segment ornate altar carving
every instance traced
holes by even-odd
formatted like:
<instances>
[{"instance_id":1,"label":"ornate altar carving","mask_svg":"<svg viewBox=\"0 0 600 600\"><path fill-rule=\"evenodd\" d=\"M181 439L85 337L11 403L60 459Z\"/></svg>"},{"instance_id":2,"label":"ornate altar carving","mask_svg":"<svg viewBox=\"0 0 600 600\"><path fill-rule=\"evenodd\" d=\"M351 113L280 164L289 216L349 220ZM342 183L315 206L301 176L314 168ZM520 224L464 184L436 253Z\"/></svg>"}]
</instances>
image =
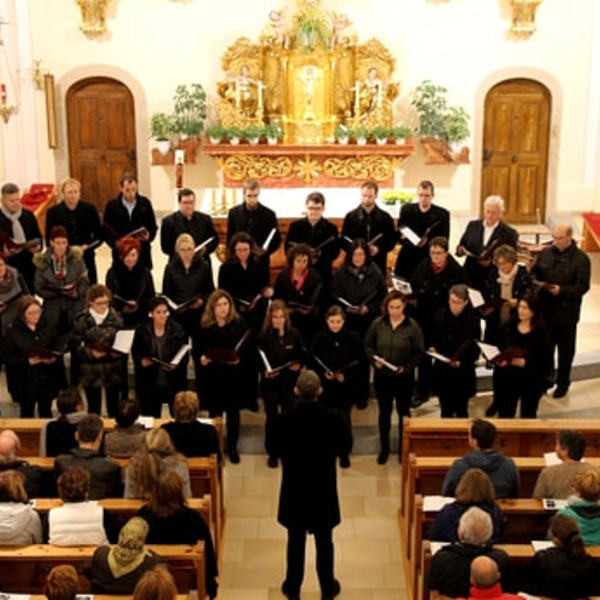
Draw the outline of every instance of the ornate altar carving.
<instances>
[{"instance_id":1,"label":"ornate altar carving","mask_svg":"<svg viewBox=\"0 0 600 600\"><path fill-rule=\"evenodd\" d=\"M75 0L80 8L82 21L80 29L83 33L89 36L97 36L106 32L106 7L109 0Z\"/></svg>"},{"instance_id":2,"label":"ornate altar carving","mask_svg":"<svg viewBox=\"0 0 600 600\"><path fill-rule=\"evenodd\" d=\"M538 7L542 0L510 0L510 4L512 5L512 15L511 32L517 35L525 36L529 36L536 31L535 19L537 7Z\"/></svg>"}]
</instances>

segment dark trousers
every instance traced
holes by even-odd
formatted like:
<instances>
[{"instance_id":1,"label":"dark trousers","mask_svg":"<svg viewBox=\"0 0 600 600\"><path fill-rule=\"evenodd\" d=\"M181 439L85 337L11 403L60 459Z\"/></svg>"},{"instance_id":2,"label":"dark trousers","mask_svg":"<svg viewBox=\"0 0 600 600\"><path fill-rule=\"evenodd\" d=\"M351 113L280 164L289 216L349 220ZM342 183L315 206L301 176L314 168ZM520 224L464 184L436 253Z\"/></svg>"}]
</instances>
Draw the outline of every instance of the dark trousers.
<instances>
[{"instance_id":1,"label":"dark trousers","mask_svg":"<svg viewBox=\"0 0 600 600\"><path fill-rule=\"evenodd\" d=\"M294 400L293 387L294 389L294 378L282 372L276 377L272 379L263 379L262 384L262 394L265 410L266 419L265 428L265 446L267 453L270 446L270 438L274 421L279 414L284 414L290 411L293 406ZM298 375L294 371L293 375Z\"/></svg>"},{"instance_id":2,"label":"dark trousers","mask_svg":"<svg viewBox=\"0 0 600 600\"><path fill-rule=\"evenodd\" d=\"M301 528L288 528L287 557L287 565L286 578L284 582L284 588L288 594L299 594L304 575L306 535L308 530ZM331 528L321 528L314 531L316 554L316 569L322 594L327 595L333 591L334 583L334 548Z\"/></svg>"},{"instance_id":3,"label":"dark trousers","mask_svg":"<svg viewBox=\"0 0 600 600\"><path fill-rule=\"evenodd\" d=\"M550 335L552 346L552 355L554 355L554 348L558 347L558 361L556 381L558 387L568 388L570 384L570 377L571 367L575 353L577 324L572 325L554 326L550 327Z\"/></svg>"},{"instance_id":4,"label":"dark trousers","mask_svg":"<svg viewBox=\"0 0 600 600\"><path fill-rule=\"evenodd\" d=\"M349 389L347 384L329 380L324 378L322 382L324 391L323 395L318 399L330 410L339 413L346 424L350 435L350 451L352 448L353 442L351 417L352 405L351 400L353 396L353 390Z\"/></svg>"},{"instance_id":5,"label":"dark trousers","mask_svg":"<svg viewBox=\"0 0 600 600\"><path fill-rule=\"evenodd\" d=\"M498 408L499 418L513 418L516 414L517 403L521 400L521 418L536 418L538 406L543 392L539 387L531 385L532 374L517 367L495 367L493 376L494 400Z\"/></svg>"},{"instance_id":6,"label":"dark trousers","mask_svg":"<svg viewBox=\"0 0 600 600\"><path fill-rule=\"evenodd\" d=\"M38 406L39 418L51 418L51 406L52 398L47 398L39 394L39 390L32 390L30 389L17 392L15 400L20 404L20 418L33 418L36 401Z\"/></svg>"},{"instance_id":7,"label":"dark trousers","mask_svg":"<svg viewBox=\"0 0 600 600\"><path fill-rule=\"evenodd\" d=\"M172 413L173 396L172 391L168 386L154 386L148 397L143 397L139 398L140 407L143 415L148 415L156 418L160 418L162 410L163 403L168 403L171 415Z\"/></svg>"},{"instance_id":8,"label":"dark trousers","mask_svg":"<svg viewBox=\"0 0 600 600\"><path fill-rule=\"evenodd\" d=\"M463 390L450 388L439 392L439 399L441 411L441 418L464 417L464 418L468 417L468 403L469 397L464 394Z\"/></svg>"},{"instance_id":9,"label":"dark trousers","mask_svg":"<svg viewBox=\"0 0 600 600\"><path fill-rule=\"evenodd\" d=\"M395 399L396 403L396 408L399 418L399 444L398 451L401 452L402 448L402 433L403 429L402 416L410 416L410 402L412 397L414 386L414 376L413 372L394 375L381 374L376 370L374 385L379 408L378 422L380 439L381 451L390 451L390 439L391 417Z\"/></svg>"},{"instance_id":10,"label":"dark trousers","mask_svg":"<svg viewBox=\"0 0 600 600\"><path fill-rule=\"evenodd\" d=\"M84 387L88 405L88 413L100 415L101 411L101 387ZM106 401L108 416L114 418L117 413L117 407L120 399L121 391L121 385L106 387Z\"/></svg>"},{"instance_id":11,"label":"dark trousers","mask_svg":"<svg viewBox=\"0 0 600 600\"><path fill-rule=\"evenodd\" d=\"M433 363L433 359L427 354L423 353L422 357L419 360L417 370L417 378L416 391L419 396L429 397L431 389L431 383Z\"/></svg>"},{"instance_id":12,"label":"dark trousers","mask_svg":"<svg viewBox=\"0 0 600 600\"><path fill-rule=\"evenodd\" d=\"M238 406L230 406L224 409L212 408L209 411L210 418L222 417L224 411L226 413L227 421L227 448L228 452L234 451L237 452L237 444L239 436L240 424L240 414Z\"/></svg>"}]
</instances>

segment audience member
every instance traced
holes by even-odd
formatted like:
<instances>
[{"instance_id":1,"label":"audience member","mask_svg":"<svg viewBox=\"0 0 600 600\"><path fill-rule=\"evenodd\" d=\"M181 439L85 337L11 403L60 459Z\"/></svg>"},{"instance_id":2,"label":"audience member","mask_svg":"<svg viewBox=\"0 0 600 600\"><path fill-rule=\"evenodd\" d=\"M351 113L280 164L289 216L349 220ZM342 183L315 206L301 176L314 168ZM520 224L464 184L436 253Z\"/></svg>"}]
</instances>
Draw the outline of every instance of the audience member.
<instances>
[{"instance_id":1,"label":"audience member","mask_svg":"<svg viewBox=\"0 0 600 600\"><path fill-rule=\"evenodd\" d=\"M119 465L105 456L101 450L104 432L102 419L98 415L91 414L82 419L77 425L76 438L78 442L78 447L73 449L68 453L57 456L54 463L56 478L60 477L64 471L72 467L80 467L88 471L91 476L89 498L93 500L120 496L122 492L121 479L121 470Z\"/></svg>"},{"instance_id":2,"label":"audience member","mask_svg":"<svg viewBox=\"0 0 600 600\"><path fill-rule=\"evenodd\" d=\"M76 569L71 565L59 565L52 568L47 577L44 588L44 594L48 600L75 600L79 589L79 579Z\"/></svg>"},{"instance_id":3,"label":"audience member","mask_svg":"<svg viewBox=\"0 0 600 600\"><path fill-rule=\"evenodd\" d=\"M59 391L56 402L56 407L59 414L59 418L45 422L40 431L40 455L53 457L67 453L73 448L77 446L76 434L77 424L88 414L85 410L84 402L78 388L72 387Z\"/></svg>"},{"instance_id":4,"label":"audience member","mask_svg":"<svg viewBox=\"0 0 600 600\"><path fill-rule=\"evenodd\" d=\"M598 469L583 461L586 445L585 437L580 433L574 430L561 430L557 436L555 451L562 463L546 467L540 472L533 493L533 497L540 499L544 498L565 499L573 492L573 480L578 473Z\"/></svg>"},{"instance_id":5,"label":"audience member","mask_svg":"<svg viewBox=\"0 0 600 600\"><path fill-rule=\"evenodd\" d=\"M579 531L584 544L587 545L600 545L600 505L598 502L600 499L600 472L597 470L589 470L578 474L574 477L573 482L574 493L575 497L571 498L567 507L559 511L558 514L563 514L572 518L577 522Z\"/></svg>"},{"instance_id":6,"label":"audience member","mask_svg":"<svg viewBox=\"0 0 600 600\"><path fill-rule=\"evenodd\" d=\"M452 466L445 476L441 492L445 496L454 496L458 483L463 475L468 469L477 467L483 470L490 478L494 487L497 498L513 498L518 497L519 487L519 472L513 460L494 449L496 438L496 427L491 423L481 419L475 419L469 428L468 441L471 451L462 458L455 460Z\"/></svg>"},{"instance_id":7,"label":"audience member","mask_svg":"<svg viewBox=\"0 0 600 600\"><path fill-rule=\"evenodd\" d=\"M503 593L500 582L501 576L496 562L492 559L486 556L481 556L474 559L471 564L470 575L471 588L468 600L522 600L523 596L507 593Z\"/></svg>"},{"instance_id":8,"label":"audience member","mask_svg":"<svg viewBox=\"0 0 600 600\"><path fill-rule=\"evenodd\" d=\"M145 572L136 585L133 594L133 600L176 600L177 594L177 589L173 577L165 566L158 565L153 568Z\"/></svg>"},{"instance_id":9,"label":"audience member","mask_svg":"<svg viewBox=\"0 0 600 600\"><path fill-rule=\"evenodd\" d=\"M0 251L0 334L3 338L9 326L18 316L19 298L24 294L30 293L24 278L15 268L8 265L6 258Z\"/></svg>"},{"instance_id":10,"label":"audience member","mask_svg":"<svg viewBox=\"0 0 600 600\"><path fill-rule=\"evenodd\" d=\"M105 450L108 456L119 458L130 458L135 452L143 443L146 435L146 431L143 425L136 422L140 414L140 409L139 404L136 400L126 399L122 399L119 403L115 419L116 423L115 430L108 432L105 436Z\"/></svg>"},{"instance_id":11,"label":"audience member","mask_svg":"<svg viewBox=\"0 0 600 600\"><path fill-rule=\"evenodd\" d=\"M0 545L22 545L42 543L42 530L40 517L35 510L33 503L30 503L25 488L25 478L20 472L12 470L0 471Z\"/></svg>"},{"instance_id":12,"label":"audience member","mask_svg":"<svg viewBox=\"0 0 600 600\"><path fill-rule=\"evenodd\" d=\"M44 497L48 495L47 490L46 478L43 471L37 466L31 465L26 461L18 458L20 450L20 441L16 433L11 430L4 430L0 432L0 472L11 470L15 470L21 473L25 478L25 489L29 498L33 498Z\"/></svg>"}]
</instances>

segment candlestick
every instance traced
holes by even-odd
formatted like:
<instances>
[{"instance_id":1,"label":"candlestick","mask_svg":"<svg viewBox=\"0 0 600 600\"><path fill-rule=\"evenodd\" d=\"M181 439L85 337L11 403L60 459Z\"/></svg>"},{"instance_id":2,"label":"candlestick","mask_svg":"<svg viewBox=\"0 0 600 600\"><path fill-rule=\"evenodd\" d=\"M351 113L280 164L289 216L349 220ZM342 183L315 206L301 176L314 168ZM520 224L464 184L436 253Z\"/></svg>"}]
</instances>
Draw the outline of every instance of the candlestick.
<instances>
[{"instance_id":1,"label":"candlestick","mask_svg":"<svg viewBox=\"0 0 600 600\"><path fill-rule=\"evenodd\" d=\"M3 103L5 103L7 99L6 86L3 82L1 85L0 83L0 99L1 99Z\"/></svg>"},{"instance_id":2,"label":"candlestick","mask_svg":"<svg viewBox=\"0 0 600 600\"><path fill-rule=\"evenodd\" d=\"M360 100L360 85L359 81L356 81L355 88L355 114L358 114L359 110Z\"/></svg>"},{"instance_id":3,"label":"candlestick","mask_svg":"<svg viewBox=\"0 0 600 600\"><path fill-rule=\"evenodd\" d=\"M241 103L240 90L239 83L236 79L235 84L235 104L237 108L239 108Z\"/></svg>"}]
</instances>

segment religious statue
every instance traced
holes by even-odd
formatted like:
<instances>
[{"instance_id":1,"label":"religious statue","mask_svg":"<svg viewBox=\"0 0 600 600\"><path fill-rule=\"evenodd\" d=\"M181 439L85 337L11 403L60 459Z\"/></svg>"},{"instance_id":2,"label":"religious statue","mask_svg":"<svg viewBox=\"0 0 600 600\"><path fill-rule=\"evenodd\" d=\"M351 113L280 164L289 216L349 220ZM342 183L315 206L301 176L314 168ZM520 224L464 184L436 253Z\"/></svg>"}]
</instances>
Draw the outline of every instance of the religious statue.
<instances>
[{"instance_id":1,"label":"religious statue","mask_svg":"<svg viewBox=\"0 0 600 600\"><path fill-rule=\"evenodd\" d=\"M76 0L81 10L82 23L80 26L80 30L87 35L98 35L103 34L106 30L105 17L106 7L108 0Z\"/></svg>"},{"instance_id":2,"label":"religious statue","mask_svg":"<svg viewBox=\"0 0 600 600\"><path fill-rule=\"evenodd\" d=\"M240 110L242 114L248 117L255 117L257 113L262 112L263 102L262 103L264 85L262 81L253 78L249 76L249 66L244 64L240 68L239 75L229 78L230 84L225 94L225 98L233 102L236 108Z\"/></svg>"}]
</instances>

